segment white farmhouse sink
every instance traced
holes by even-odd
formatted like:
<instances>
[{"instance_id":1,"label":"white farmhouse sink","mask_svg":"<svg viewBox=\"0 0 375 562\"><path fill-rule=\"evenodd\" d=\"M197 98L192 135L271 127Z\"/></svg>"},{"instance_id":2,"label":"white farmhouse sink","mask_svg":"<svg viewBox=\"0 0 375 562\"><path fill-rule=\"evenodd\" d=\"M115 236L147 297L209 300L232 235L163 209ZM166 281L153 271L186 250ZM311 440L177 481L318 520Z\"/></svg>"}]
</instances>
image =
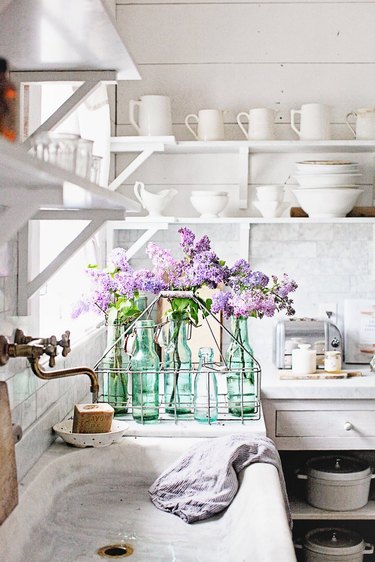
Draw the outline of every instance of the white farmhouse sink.
<instances>
[{"instance_id":1,"label":"white farmhouse sink","mask_svg":"<svg viewBox=\"0 0 375 562\"><path fill-rule=\"evenodd\" d=\"M229 508L223 514L190 526L174 515L160 511L150 502L147 490L156 477L179 455L197 440L192 438L124 437L121 442L105 448L75 449L59 442L53 445L42 457L26 477L20 488L20 504L0 528L0 562L97 562L116 558L98 556L97 550L106 545L130 545L134 551L126 560L140 562L292 562L296 561L276 468L268 464L253 464L242 472L239 492Z\"/></svg>"}]
</instances>

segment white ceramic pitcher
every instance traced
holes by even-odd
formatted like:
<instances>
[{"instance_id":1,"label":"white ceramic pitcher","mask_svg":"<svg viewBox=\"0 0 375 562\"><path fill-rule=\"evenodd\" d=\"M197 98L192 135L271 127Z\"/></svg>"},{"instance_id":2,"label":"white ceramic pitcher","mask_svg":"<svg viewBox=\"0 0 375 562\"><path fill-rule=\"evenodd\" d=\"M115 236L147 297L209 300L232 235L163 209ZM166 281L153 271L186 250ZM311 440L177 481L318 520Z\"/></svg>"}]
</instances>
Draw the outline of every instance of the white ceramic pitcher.
<instances>
[{"instance_id":1,"label":"white ceramic pitcher","mask_svg":"<svg viewBox=\"0 0 375 562\"><path fill-rule=\"evenodd\" d=\"M134 186L134 191L135 195L140 202L143 208L148 211L149 215L155 217L159 216L163 216L163 211L177 193L177 190L173 189L167 189L160 191L157 193L152 193L146 190L143 182L137 181Z\"/></svg>"},{"instance_id":2,"label":"white ceramic pitcher","mask_svg":"<svg viewBox=\"0 0 375 562\"><path fill-rule=\"evenodd\" d=\"M371 140L375 139L375 109L369 108L363 108L351 112L346 115L346 123L357 140ZM356 128L354 129L347 119L353 115L356 119Z\"/></svg>"},{"instance_id":3,"label":"white ceramic pitcher","mask_svg":"<svg viewBox=\"0 0 375 562\"><path fill-rule=\"evenodd\" d=\"M275 110L268 108L252 108L248 113L244 112L240 112L237 116L237 122L245 137L249 140L273 140L275 137L274 123L275 115ZM241 119L243 116L248 122L248 129L247 131Z\"/></svg>"},{"instance_id":4,"label":"white ceramic pitcher","mask_svg":"<svg viewBox=\"0 0 375 562\"><path fill-rule=\"evenodd\" d=\"M291 127L297 134L301 140L328 140L331 138L330 127L330 107L319 103L310 103L301 105L301 110L291 110ZM300 113L300 129L297 129L295 121L295 116Z\"/></svg>"},{"instance_id":5,"label":"white ceramic pitcher","mask_svg":"<svg viewBox=\"0 0 375 562\"><path fill-rule=\"evenodd\" d=\"M139 135L144 136L167 136L172 135L172 119L170 97L162 95L145 95L140 97L140 100L130 100L129 105L129 118L130 122L136 130ZM135 117L136 108L138 108L138 123Z\"/></svg>"},{"instance_id":6,"label":"white ceramic pitcher","mask_svg":"<svg viewBox=\"0 0 375 562\"><path fill-rule=\"evenodd\" d=\"M224 140L224 117L223 117L225 110L215 109L203 109L198 112L198 114L188 114L185 119L185 124L196 140L209 141ZM197 132L194 131L189 122L190 120L194 120L197 124Z\"/></svg>"}]
</instances>

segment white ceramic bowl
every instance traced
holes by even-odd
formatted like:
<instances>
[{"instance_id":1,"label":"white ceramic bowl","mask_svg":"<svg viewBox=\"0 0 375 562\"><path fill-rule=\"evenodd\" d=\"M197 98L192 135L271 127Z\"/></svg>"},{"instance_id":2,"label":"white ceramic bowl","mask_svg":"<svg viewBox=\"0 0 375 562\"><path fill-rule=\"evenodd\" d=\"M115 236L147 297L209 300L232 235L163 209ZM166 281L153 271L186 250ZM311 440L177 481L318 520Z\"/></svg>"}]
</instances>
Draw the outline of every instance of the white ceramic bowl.
<instances>
[{"instance_id":1,"label":"white ceramic bowl","mask_svg":"<svg viewBox=\"0 0 375 562\"><path fill-rule=\"evenodd\" d=\"M307 161L299 162L295 163L298 173L305 174L315 173L322 174L347 173L351 173L358 172L359 167L358 163L345 161L319 160L315 161Z\"/></svg>"},{"instance_id":2,"label":"white ceramic bowl","mask_svg":"<svg viewBox=\"0 0 375 562\"><path fill-rule=\"evenodd\" d=\"M280 217L286 210L291 205L288 203L281 203L277 201L254 201L253 204L260 212L264 218L273 218Z\"/></svg>"},{"instance_id":3,"label":"white ceramic bowl","mask_svg":"<svg viewBox=\"0 0 375 562\"><path fill-rule=\"evenodd\" d=\"M128 426L125 422L114 420L112 423L111 431L106 433L93 433L89 434L85 433L72 433L73 420L69 419L61 422L53 426L53 430L67 443L79 448L92 447L105 447L120 440Z\"/></svg>"},{"instance_id":4,"label":"white ceramic bowl","mask_svg":"<svg viewBox=\"0 0 375 562\"><path fill-rule=\"evenodd\" d=\"M336 173L334 174L297 174L294 176L300 186L306 188L321 188L349 186L357 183L355 182L360 178L362 174L358 173Z\"/></svg>"},{"instance_id":5,"label":"white ceramic bowl","mask_svg":"<svg viewBox=\"0 0 375 562\"><path fill-rule=\"evenodd\" d=\"M353 208L359 196L363 191L362 189L352 188L340 188L326 189L297 189L293 190L299 204L309 217L318 218L324 218L345 217Z\"/></svg>"},{"instance_id":6,"label":"white ceramic bowl","mask_svg":"<svg viewBox=\"0 0 375 562\"><path fill-rule=\"evenodd\" d=\"M283 200L284 194L285 188L284 190L284 185L263 185L257 187L256 190L257 196L259 201L273 201L280 202Z\"/></svg>"},{"instance_id":7,"label":"white ceramic bowl","mask_svg":"<svg viewBox=\"0 0 375 562\"><path fill-rule=\"evenodd\" d=\"M227 204L228 200L228 192L208 191L192 191L192 194L190 198L191 203L195 210L199 213L201 217L206 218L213 218L217 217L219 213L223 211Z\"/></svg>"}]
</instances>

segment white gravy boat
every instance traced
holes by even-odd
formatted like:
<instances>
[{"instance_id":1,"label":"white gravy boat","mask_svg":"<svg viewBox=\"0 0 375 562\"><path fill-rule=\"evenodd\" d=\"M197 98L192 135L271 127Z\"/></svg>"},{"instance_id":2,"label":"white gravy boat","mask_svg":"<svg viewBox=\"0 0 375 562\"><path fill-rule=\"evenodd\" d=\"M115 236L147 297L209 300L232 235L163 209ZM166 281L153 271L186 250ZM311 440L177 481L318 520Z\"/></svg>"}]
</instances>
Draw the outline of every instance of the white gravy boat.
<instances>
[{"instance_id":1,"label":"white gravy boat","mask_svg":"<svg viewBox=\"0 0 375 562\"><path fill-rule=\"evenodd\" d=\"M148 211L149 215L154 217L163 215L163 211L177 193L177 189L166 189L161 191L157 193L152 193L146 190L143 182L137 181L134 186L134 191L135 195L140 202L143 208Z\"/></svg>"}]
</instances>

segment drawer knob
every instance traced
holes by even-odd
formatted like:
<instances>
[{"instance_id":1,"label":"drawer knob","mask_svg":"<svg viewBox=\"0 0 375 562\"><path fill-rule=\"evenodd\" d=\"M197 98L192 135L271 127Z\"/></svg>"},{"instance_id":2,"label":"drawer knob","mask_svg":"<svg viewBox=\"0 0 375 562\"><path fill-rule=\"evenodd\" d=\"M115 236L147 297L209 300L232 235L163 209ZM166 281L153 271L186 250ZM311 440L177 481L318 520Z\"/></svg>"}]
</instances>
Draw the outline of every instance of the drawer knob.
<instances>
[{"instance_id":1,"label":"drawer knob","mask_svg":"<svg viewBox=\"0 0 375 562\"><path fill-rule=\"evenodd\" d=\"M345 422L344 425L344 429L347 431L349 431L353 429L353 426L351 422Z\"/></svg>"}]
</instances>

